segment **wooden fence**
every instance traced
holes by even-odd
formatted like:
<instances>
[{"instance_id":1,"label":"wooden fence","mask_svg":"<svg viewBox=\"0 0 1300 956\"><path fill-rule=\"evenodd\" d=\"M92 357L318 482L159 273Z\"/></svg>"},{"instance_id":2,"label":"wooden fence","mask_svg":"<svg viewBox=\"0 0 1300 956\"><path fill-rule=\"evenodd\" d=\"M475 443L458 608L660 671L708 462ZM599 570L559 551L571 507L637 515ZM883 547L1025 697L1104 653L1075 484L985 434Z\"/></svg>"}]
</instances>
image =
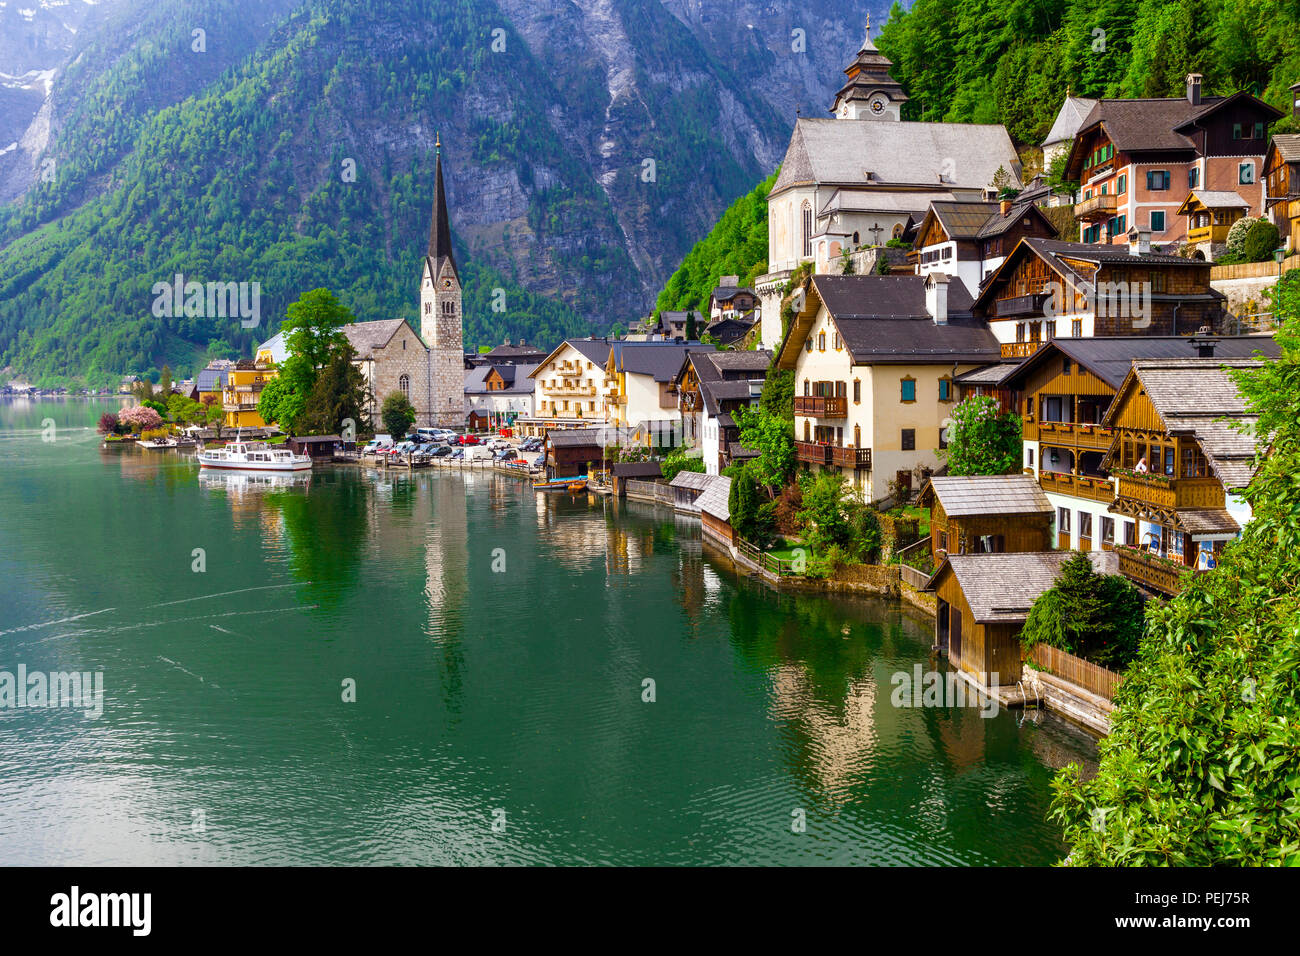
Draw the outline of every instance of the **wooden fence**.
<instances>
[{"instance_id":1,"label":"wooden fence","mask_svg":"<svg viewBox=\"0 0 1300 956\"><path fill-rule=\"evenodd\" d=\"M778 577L787 576L801 576L801 572L796 571L792 560L778 558L759 549L752 543L744 539L739 539L737 545L738 552L753 565L762 570Z\"/></svg>"},{"instance_id":2,"label":"wooden fence","mask_svg":"<svg viewBox=\"0 0 1300 956\"><path fill-rule=\"evenodd\" d=\"M674 501L673 490L668 484L650 481L644 481L632 479L625 479L626 495L631 498L661 502L672 505Z\"/></svg>"},{"instance_id":3,"label":"wooden fence","mask_svg":"<svg viewBox=\"0 0 1300 956\"><path fill-rule=\"evenodd\" d=\"M899 564L900 579L914 588L918 590L924 590L929 580L930 575L905 564Z\"/></svg>"},{"instance_id":4,"label":"wooden fence","mask_svg":"<svg viewBox=\"0 0 1300 956\"><path fill-rule=\"evenodd\" d=\"M1270 260L1262 262L1211 266L1211 281L1252 278L1277 278L1281 272L1300 267L1300 253L1286 259L1279 265L1276 261Z\"/></svg>"},{"instance_id":5,"label":"wooden fence","mask_svg":"<svg viewBox=\"0 0 1300 956\"><path fill-rule=\"evenodd\" d=\"M1113 701L1114 694L1122 679L1120 674L1053 647L1039 643L1031 648L1028 658L1041 669L1109 701Z\"/></svg>"}]
</instances>

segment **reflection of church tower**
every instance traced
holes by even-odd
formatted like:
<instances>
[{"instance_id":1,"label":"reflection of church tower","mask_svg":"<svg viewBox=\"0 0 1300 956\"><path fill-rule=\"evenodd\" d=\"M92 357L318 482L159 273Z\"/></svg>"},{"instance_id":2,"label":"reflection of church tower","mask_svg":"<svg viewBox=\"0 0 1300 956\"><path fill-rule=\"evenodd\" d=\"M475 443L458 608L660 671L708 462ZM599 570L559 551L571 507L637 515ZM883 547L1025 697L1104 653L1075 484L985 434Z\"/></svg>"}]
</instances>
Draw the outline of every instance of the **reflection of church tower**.
<instances>
[{"instance_id":1,"label":"reflection of church tower","mask_svg":"<svg viewBox=\"0 0 1300 956\"><path fill-rule=\"evenodd\" d=\"M901 87L888 72L893 63L881 54L870 39L870 22L868 17L864 45L844 72L849 79L837 94L831 111L838 119L884 119L897 121L901 119L901 104L908 99Z\"/></svg>"},{"instance_id":2,"label":"reflection of church tower","mask_svg":"<svg viewBox=\"0 0 1300 956\"><path fill-rule=\"evenodd\" d=\"M420 292L420 333L430 352L432 423L455 427L464 426L464 368L461 284L453 255L441 160L440 136L436 142L435 193L428 246L422 265Z\"/></svg>"}]
</instances>

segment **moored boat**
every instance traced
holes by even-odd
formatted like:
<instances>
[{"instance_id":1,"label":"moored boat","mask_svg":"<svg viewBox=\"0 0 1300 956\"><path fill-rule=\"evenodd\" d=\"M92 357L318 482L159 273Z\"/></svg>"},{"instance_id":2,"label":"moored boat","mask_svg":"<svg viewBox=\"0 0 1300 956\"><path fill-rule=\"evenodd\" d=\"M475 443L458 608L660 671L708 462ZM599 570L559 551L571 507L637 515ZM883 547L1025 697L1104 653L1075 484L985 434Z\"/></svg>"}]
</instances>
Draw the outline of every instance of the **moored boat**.
<instances>
[{"instance_id":1,"label":"moored boat","mask_svg":"<svg viewBox=\"0 0 1300 956\"><path fill-rule=\"evenodd\" d=\"M313 460L308 456L295 454L287 448L273 446L263 442L248 442L237 440L220 448L200 449L196 455L201 467L245 471L294 472L311 470Z\"/></svg>"},{"instance_id":2,"label":"moored boat","mask_svg":"<svg viewBox=\"0 0 1300 956\"><path fill-rule=\"evenodd\" d=\"M557 478L535 482L533 485L534 490L545 491L563 491L570 490L572 485L581 482L584 488L586 479L578 476L573 477Z\"/></svg>"}]
</instances>

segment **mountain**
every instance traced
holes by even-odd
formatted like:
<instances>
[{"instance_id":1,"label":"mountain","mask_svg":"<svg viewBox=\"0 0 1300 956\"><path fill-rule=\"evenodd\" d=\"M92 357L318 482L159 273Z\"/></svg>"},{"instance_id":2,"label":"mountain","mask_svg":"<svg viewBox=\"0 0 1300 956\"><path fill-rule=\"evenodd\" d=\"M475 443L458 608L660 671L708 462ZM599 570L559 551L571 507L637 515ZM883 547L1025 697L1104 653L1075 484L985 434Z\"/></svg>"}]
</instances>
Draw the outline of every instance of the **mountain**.
<instances>
[{"instance_id":1,"label":"mountain","mask_svg":"<svg viewBox=\"0 0 1300 956\"><path fill-rule=\"evenodd\" d=\"M7 76L54 72L16 100L9 123L42 96L32 120L0 162L0 247L0 363L43 383L78 379L99 381L163 364L191 372L214 339L243 353L273 330L288 303L310 287L329 286L363 319L415 315L417 266L428 227L434 138L441 136L457 258L465 274L467 346L517 338L545 342L612 326L644 313L694 240L706 234L728 204L770 173L785 149L795 109L822 114L861 38L862 5L832 0L810 9L780 0L710 4L687 0L111 0L78 20L71 40L55 31L37 59L17 56L37 41L0 45ZM260 283L261 323L251 330L228 318L153 316L154 287L179 273L191 281ZM36 20L68 4L27 0Z\"/></svg>"}]
</instances>

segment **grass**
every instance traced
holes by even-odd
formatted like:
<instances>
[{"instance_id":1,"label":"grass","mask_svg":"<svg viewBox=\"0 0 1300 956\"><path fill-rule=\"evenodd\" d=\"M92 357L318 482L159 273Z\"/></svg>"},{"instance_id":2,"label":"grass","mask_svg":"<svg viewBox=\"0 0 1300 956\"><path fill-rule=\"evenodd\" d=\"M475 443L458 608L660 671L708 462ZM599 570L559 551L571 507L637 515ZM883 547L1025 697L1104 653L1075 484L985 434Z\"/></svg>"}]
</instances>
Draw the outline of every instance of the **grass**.
<instances>
[{"instance_id":1,"label":"grass","mask_svg":"<svg viewBox=\"0 0 1300 956\"><path fill-rule=\"evenodd\" d=\"M765 553L775 558L788 561L794 560L796 550L803 550L805 559L813 555L813 550L809 545L796 543L783 542L781 546L767 549Z\"/></svg>"},{"instance_id":2,"label":"grass","mask_svg":"<svg viewBox=\"0 0 1300 956\"><path fill-rule=\"evenodd\" d=\"M919 536L924 537L930 534L930 530L929 525L930 513L928 509L924 509L916 506L908 506L903 509L904 516L909 519L914 519L918 521Z\"/></svg>"}]
</instances>

